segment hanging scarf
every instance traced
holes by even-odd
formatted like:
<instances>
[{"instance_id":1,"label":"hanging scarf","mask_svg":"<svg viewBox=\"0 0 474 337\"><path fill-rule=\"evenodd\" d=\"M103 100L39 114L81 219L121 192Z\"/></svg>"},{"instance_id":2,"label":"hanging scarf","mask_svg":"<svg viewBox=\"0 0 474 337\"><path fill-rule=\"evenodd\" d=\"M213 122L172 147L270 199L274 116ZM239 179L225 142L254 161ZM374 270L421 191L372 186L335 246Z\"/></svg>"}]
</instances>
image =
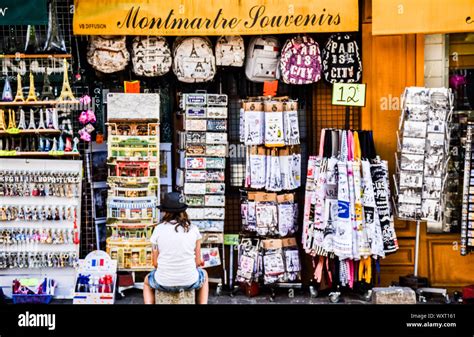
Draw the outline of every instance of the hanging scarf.
<instances>
[{"instance_id":1,"label":"hanging scarf","mask_svg":"<svg viewBox=\"0 0 474 337\"><path fill-rule=\"evenodd\" d=\"M351 247L352 250L350 258L358 258L357 245L357 232L355 196L355 191L356 187L354 181L354 172L353 168L354 164L353 157L354 159L354 150L353 135L351 131L347 131L347 142L348 146L347 165L347 171L349 191L350 209L350 218L352 231L351 232L351 238L352 242ZM358 186L360 189L360 179Z\"/></svg>"},{"instance_id":2,"label":"hanging scarf","mask_svg":"<svg viewBox=\"0 0 474 337\"><path fill-rule=\"evenodd\" d=\"M310 156L308 160L308 165L305 198L305 202L303 220L303 227L302 244L304 249L309 255L311 252L313 233L314 216L312 204L313 200L315 197L315 181L319 173L319 159L315 156Z\"/></svg>"},{"instance_id":3,"label":"hanging scarf","mask_svg":"<svg viewBox=\"0 0 474 337\"><path fill-rule=\"evenodd\" d=\"M325 205L327 170L327 159L322 157L319 171L319 175L316 184L316 190L314 196L314 202L312 208L314 204L314 214L313 237L312 250L315 255L319 255L326 256L327 254L323 247L324 234L325 214Z\"/></svg>"},{"instance_id":4,"label":"hanging scarf","mask_svg":"<svg viewBox=\"0 0 474 337\"><path fill-rule=\"evenodd\" d=\"M363 184L361 173L361 151L358 132L354 132L354 160L353 169L354 181L355 203L355 217L356 225L355 229L356 243L355 252L354 256L359 259L362 256L366 256L370 255L370 245L368 241L368 231L366 222L364 220L364 207L362 199Z\"/></svg>"},{"instance_id":5,"label":"hanging scarf","mask_svg":"<svg viewBox=\"0 0 474 337\"><path fill-rule=\"evenodd\" d=\"M384 248L384 252L387 253L395 252L398 248L398 244L395 232L393 218L390 207L390 195L388 183L388 167L386 161L379 161L372 164L371 169L372 178L374 187L375 199L379 216L382 232Z\"/></svg>"},{"instance_id":6,"label":"hanging scarf","mask_svg":"<svg viewBox=\"0 0 474 337\"><path fill-rule=\"evenodd\" d=\"M324 236L323 247L328 252L334 252L334 241L338 219L338 175L339 177L338 168L338 160L335 158L329 158L327 165L326 190L324 222L323 226L324 228Z\"/></svg>"},{"instance_id":7,"label":"hanging scarf","mask_svg":"<svg viewBox=\"0 0 474 337\"><path fill-rule=\"evenodd\" d=\"M336 233L334 239L334 253L341 259L352 258L352 235L351 214L349 184L348 180L347 163L348 150L347 143L347 132L343 130L341 141L341 154L340 159L337 164L338 170L338 191L337 195L338 213L338 219L336 223Z\"/></svg>"},{"instance_id":8,"label":"hanging scarf","mask_svg":"<svg viewBox=\"0 0 474 337\"><path fill-rule=\"evenodd\" d=\"M374 187L372 180L370 169L370 164L367 159L361 162L362 167L363 185L363 198L362 198L364 213L364 222L367 229L367 241L369 244L369 254L373 255L375 259L378 256L385 257L382 235L381 227L379 219L378 212L375 200ZM366 248L368 248L360 244L361 255L365 256ZM361 242L365 244L365 241Z\"/></svg>"}]
</instances>

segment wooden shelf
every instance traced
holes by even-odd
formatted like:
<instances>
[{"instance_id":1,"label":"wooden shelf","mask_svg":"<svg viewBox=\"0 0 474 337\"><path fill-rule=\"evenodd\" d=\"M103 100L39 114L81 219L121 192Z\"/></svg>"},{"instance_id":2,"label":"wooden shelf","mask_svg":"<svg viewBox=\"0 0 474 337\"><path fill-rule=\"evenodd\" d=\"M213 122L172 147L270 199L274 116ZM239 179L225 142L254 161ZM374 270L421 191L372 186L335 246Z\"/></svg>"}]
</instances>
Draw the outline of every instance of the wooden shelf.
<instances>
[{"instance_id":1,"label":"wooden shelf","mask_svg":"<svg viewBox=\"0 0 474 337\"><path fill-rule=\"evenodd\" d=\"M28 129L26 130L22 130L21 129L19 133L10 133L4 130L0 130L0 135L9 135L13 136L18 135L31 135L44 134L49 135L60 134L62 130L52 129Z\"/></svg>"},{"instance_id":2,"label":"wooden shelf","mask_svg":"<svg viewBox=\"0 0 474 337\"><path fill-rule=\"evenodd\" d=\"M58 58L72 58L71 54L27 54L19 53L17 54L6 54L0 55L0 58L5 58L18 59L16 58L25 59L37 59Z\"/></svg>"},{"instance_id":3,"label":"wooden shelf","mask_svg":"<svg viewBox=\"0 0 474 337\"><path fill-rule=\"evenodd\" d=\"M64 152L63 154L59 155L53 155L48 152L18 152L17 151L15 155L4 155L4 154L0 152L0 157L6 158L10 157L12 158L19 157L76 157L80 156L80 152Z\"/></svg>"},{"instance_id":4,"label":"wooden shelf","mask_svg":"<svg viewBox=\"0 0 474 337\"><path fill-rule=\"evenodd\" d=\"M5 106L10 106L14 107L19 106L53 106L63 104L80 104L80 101L77 100L73 101L59 101L53 100L55 101L32 101L26 102L28 101L20 102L0 102L0 107Z\"/></svg>"}]
</instances>

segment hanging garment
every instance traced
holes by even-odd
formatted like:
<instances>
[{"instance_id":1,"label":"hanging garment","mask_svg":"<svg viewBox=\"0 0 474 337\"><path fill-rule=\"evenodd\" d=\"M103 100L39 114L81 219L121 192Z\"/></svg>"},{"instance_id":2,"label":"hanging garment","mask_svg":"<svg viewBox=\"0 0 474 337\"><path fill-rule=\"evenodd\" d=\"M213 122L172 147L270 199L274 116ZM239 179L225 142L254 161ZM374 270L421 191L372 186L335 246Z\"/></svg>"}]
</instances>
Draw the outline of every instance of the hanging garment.
<instances>
[{"instance_id":1,"label":"hanging garment","mask_svg":"<svg viewBox=\"0 0 474 337\"><path fill-rule=\"evenodd\" d=\"M365 236L361 241L360 248L362 256L368 256L366 255L367 248L364 243L369 243L369 252L374 258L381 257L385 257L381 227L378 214L378 211L375 200L374 187L372 180L370 169L370 164L366 159L361 162L362 167L363 185L363 196L362 200L364 213L364 222L367 229L367 241L365 240Z\"/></svg>"},{"instance_id":2,"label":"hanging garment","mask_svg":"<svg viewBox=\"0 0 474 337\"><path fill-rule=\"evenodd\" d=\"M307 254L314 255L311 249L313 242L314 220L314 213L313 200L315 199L316 187L316 181L319 175L320 162L320 158L314 156L310 156L308 162L308 169L306 189L305 196L305 202L303 220L303 227L302 244Z\"/></svg>"},{"instance_id":3,"label":"hanging garment","mask_svg":"<svg viewBox=\"0 0 474 337\"><path fill-rule=\"evenodd\" d=\"M283 112L281 111L271 110L269 106L276 106L276 104L266 103L265 106L265 137L264 142L266 147L281 147L285 145L284 130L284 125Z\"/></svg>"},{"instance_id":4,"label":"hanging garment","mask_svg":"<svg viewBox=\"0 0 474 337\"><path fill-rule=\"evenodd\" d=\"M256 220L257 234L261 236L268 236L266 235L275 236L278 232L278 214L277 205L272 202L257 202L255 210L256 210Z\"/></svg>"},{"instance_id":5,"label":"hanging garment","mask_svg":"<svg viewBox=\"0 0 474 337\"><path fill-rule=\"evenodd\" d=\"M357 245L355 250L357 254L353 255L360 259L361 256L366 256L370 255L370 245L368 241L368 234L367 225L364 220L363 215L364 211L364 207L362 199L363 186L361 164L361 152L358 132L354 132L354 158L353 169L355 200L355 218L356 226L355 230L356 242Z\"/></svg>"},{"instance_id":6,"label":"hanging garment","mask_svg":"<svg viewBox=\"0 0 474 337\"><path fill-rule=\"evenodd\" d=\"M296 233L295 232L295 221L294 212L295 206L294 208L294 203L279 203L278 206L278 234L282 237Z\"/></svg>"},{"instance_id":7,"label":"hanging garment","mask_svg":"<svg viewBox=\"0 0 474 337\"><path fill-rule=\"evenodd\" d=\"M300 144L300 136L298 119L297 104L296 102L285 102L283 106L284 108L283 116L284 126L284 139L286 145L295 145Z\"/></svg>"},{"instance_id":8,"label":"hanging garment","mask_svg":"<svg viewBox=\"0 0 474 337\"><path fill-rule=\"evenodd\" d=\"M358 258L357 239L357 229L355 203L355 193L356 187L354 183L354 165L353 156L354 158L353 149L353 135L351 131L347 131L348 156L347 161L347 173L349 190L350 210L350 217L352 232L351 230L352 244L352 253L351 258ZM360 190L360 181L358 187Z\"/></svg>"},{"instance_id":9,"label":"hanging garment","mask_svg":"<svg viewBox=\"0 0 474 337\"><path fill-rule=\"evenodd\" d=\"M338 219L338 185L339 181L338 162L337 158L329 158L327 166L326 189L325 205L324 224L323 223L324 231L324 235L323 248L328 252L334 252L334 239L336 235L336 230Z\"/></svg>"},{"instance_id":10,"label":"hanging garment","mask_svg":"<svg viewBox=\"0 0 474 337\"><path fill-rule=\"evenodd\" d=\"M334 253L341 259L352 258L352 234L351 211L351 204L349 186L347 164L347 156L348 152L347 141L347 133L345 130L342 135L341 144L341 156L337 164L338 170L338 191L337 195L338 213L338 218L336 222L336 233L334 239Z\"/></svg>"},{"instance_id":11,"label":"hanging garment","mask_svg":"<svg viewBox=\"0 0 474 337\"><path fill-rule=\"evenodd\" d=\"M260 145L264 143L264 135L265 119L263 111L255 111L245 110L244 115L245 132L244 133L245 145Z\"/></svg>"},{"instance_id":12,"label":"hanging garment","mask_svg":"<svg viewBox=\"0 0 474 337\"><path fill-rule=\"evenodd\" d=\"M384 252L387 253L395 252L398 248L398 244L395 232L393 217L390 207L390 194L388 182L388 166L386 161L379 161L371 165L371 171L374 187L375 199L379 215L382 231L384 247Z\"/></svg>"},{"instance_id":13,"label":"hanging garment","mask_svg":"<svg viewBox=\"0 0 474 337\"><path fill-rule=\"evenodd\" d=\"M282 190L282 180L280 162L279 157L275 151L272 151L272 153L269 157L268 155L266 161L267 166L266 173L266 183L265 187L267 191L277 192Z\"/></svg>"},{"instance_id":14,"label":"hanging garment","mask_svg":"<svg viewBox=\"0 0 474 337\"><path fill-rule=\"evenodd\" d=\"M263 154L257 154L249 154L250 168L250 187L256 189L260 189L265 187L266 183L266 162L267 156Z\"/></svg>"}]
</instances>

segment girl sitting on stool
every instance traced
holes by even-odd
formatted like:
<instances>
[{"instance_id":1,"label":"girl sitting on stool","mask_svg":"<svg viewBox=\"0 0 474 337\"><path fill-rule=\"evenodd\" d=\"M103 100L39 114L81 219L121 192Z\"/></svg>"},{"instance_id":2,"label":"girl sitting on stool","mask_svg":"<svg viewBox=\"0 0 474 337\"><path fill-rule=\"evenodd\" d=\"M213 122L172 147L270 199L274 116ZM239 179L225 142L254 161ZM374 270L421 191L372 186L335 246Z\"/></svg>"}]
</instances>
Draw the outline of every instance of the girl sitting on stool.
<instances>
[{"instance_id":1,"label":"girl sitting on stool","mask_svg":"<svg viewBox=\"0 0 474 337\"><path fill-rule=\"evenodd\" d=\"M143 292L145 304L155 304L155 298L154 289L166 292L173 292L188 291L193 289L197 290L197 304L207 304L209 288L208 279L206 271L199 267L203 265L201 258L201 235L198 228L190 223L186 212L187 206L183 201L181 195L176 192L166 193L160 209L164 214L162 221L154 230L150 240L153 246L153 251L152 259L155 270L151 271L145 278L145 283Z\"/></svg>"}]
</instances>

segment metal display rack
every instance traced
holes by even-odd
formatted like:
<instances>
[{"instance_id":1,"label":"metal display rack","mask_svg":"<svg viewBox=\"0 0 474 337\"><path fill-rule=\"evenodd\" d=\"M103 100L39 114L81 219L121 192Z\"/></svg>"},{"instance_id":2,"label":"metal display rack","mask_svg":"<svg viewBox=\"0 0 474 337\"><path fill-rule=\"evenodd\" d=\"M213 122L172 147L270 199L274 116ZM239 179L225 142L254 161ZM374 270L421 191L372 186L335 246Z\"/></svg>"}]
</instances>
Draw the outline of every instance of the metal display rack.
<instances>
[{"instance_id":1,"label":"metal display rack","mask_svg":"<svg viewBox=\"0 0 474 337\"><path fill-rule=\"evenodd\" d=\"M189 206L187 212L193 224L197 225L203 236L202 244L203 258L206 267L222 266L224 278L224 284L227 284L226 260L224 242L224 225L226 209L225 182L226 157L228 152L227 120L228 116L228 96L223 94L187 93L182 95L181 106L184 112L183 129L179 146L182 159L179 174L183 180L178 184L183 191L186 202ZM217 295L221 292L223 281L220 277L214 278L210 277L209 282L217 284Z\"/></svg>"}]
</instances>

